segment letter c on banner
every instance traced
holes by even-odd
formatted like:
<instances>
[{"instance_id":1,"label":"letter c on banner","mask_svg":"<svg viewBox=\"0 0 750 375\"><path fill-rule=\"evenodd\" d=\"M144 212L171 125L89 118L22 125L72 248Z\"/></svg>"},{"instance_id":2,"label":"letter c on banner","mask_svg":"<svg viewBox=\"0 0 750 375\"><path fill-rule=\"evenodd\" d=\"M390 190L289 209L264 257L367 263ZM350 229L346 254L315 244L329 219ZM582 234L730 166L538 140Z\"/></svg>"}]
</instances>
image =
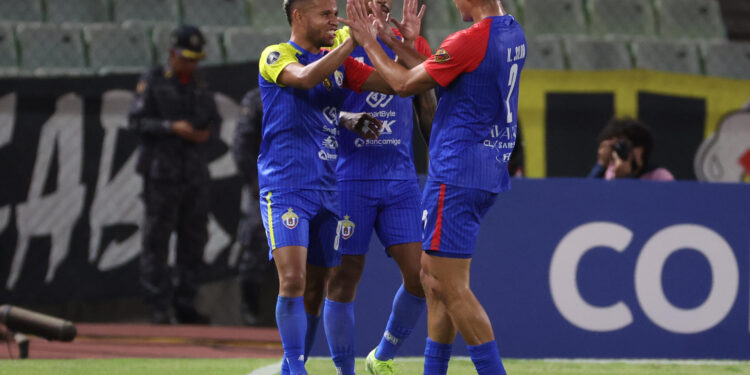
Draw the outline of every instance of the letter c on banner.
<instances>
[{"instance_id":1,"label":"letter c on banner","mask_svg":"<svg viewBox=\"0 0 750 375\"><path fill-rule=\"evenodd\" d=\"M629 229L618 224L603 222L592 222L580 226L574 229L565 236L558 245L552 257L550 268L550 289L553 301L561 315L572 324L582 329L601 332L612 331L623 328L632 323L633 319L632 313L625 303L621 301L606 307L600 307L592 305L585 301L581 295L576 280L578 265L582 257L590 250L597 247L607 247L619 252L624 251L632 239L633 235Z\"/></svg>"},{"instance_id":2,"label":"letter c on banner","mask_svg":"<svg viewBox=\"0 0 750 375\"><path fill-rule=\"evenodd\" d=\"M675 333L690 334L701 332L710 329L723 320L730 311L736 299L739 285L739 274L738 265L732 249L723 237L709 228L693 224L683 224L668 227L658 232L645 244L636 264L635 275L635 283L638 300L645 314L656 324L662 328ZM694 249L701 253L709 262L712 275L712 286L709 295L703 304L693 309L682 309L671 304L664 294L662 282L662 271L668 257L681 249Z\"/></svg>"}]
</instances>

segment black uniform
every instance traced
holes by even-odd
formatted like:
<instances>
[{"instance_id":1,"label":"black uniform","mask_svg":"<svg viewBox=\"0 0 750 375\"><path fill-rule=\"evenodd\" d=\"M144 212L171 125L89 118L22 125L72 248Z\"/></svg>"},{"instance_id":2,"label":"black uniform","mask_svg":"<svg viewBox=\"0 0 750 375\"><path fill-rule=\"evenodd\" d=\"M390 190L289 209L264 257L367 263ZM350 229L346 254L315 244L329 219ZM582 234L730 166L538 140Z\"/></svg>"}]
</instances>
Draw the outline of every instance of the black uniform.
<instances>
[{"instance_id":1,"label":"black uniform","mask_svg":"<svg viewBox=\"0 0 750 375\"><path fill-rule=\"evenodd\" d=\"M260 288L269 274L270 264L267 259L268 247L264 229L259 214L258 200L259 192L257 178L257 162L262 136L262 105L259 88L246 93L241 103L241 107L233 140L232 154L245 184L249 187L250 195L238 227L238 238L242 249L239 266L239 272L242 302L242 314L245 324L256 324L260 309Z\"/></svg>"},{"instance_id":2,"label":"black uniform","mask_svg":"<svg viewBox=\"0 0 750 375\"><path fill-rule=\"evenodd\" d=\"M170 302L171 282L175 285L172 303L178 321L190 322L198 316L193 306L197 288L195 280L197 268L201 265L204 248L208 238L207 223L210 200L209 192L210 178L206 153L208 143L194 143L184 139L172 132L171 127L174 121L184 120L190 122L196 130L210 129L212 138L218 136L221 122L212 93L206 90L205 85L195 77L185 84L168 68L154 67L142 76L137 88L137 95L129 114L129 128L140 135L139 157L136 171L144 177L143 197L146 213L142 228L141 282L146 292L146 301L153 314L168 314ZM167 267L168 247L171 234L177 232L176 263L172 281L170 280Z\"/></svg>"}]
</instances>

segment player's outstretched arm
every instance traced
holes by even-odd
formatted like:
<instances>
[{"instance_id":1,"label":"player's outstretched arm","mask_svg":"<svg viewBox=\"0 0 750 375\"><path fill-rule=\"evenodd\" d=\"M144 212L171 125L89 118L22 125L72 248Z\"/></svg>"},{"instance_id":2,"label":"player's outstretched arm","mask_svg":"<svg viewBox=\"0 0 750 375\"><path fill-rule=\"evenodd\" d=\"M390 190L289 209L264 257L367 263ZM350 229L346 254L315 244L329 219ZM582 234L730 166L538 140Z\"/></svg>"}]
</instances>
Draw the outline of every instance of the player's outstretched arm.
<instances>
[{"instance_id":1,"label":"player's outstretched arm","mask_svg":"<svg viewBox=\"0 0 750 375\"><path fill-rule=\"evenodd\" d=\"M353 40L349 38L325 56L312 64L304 65L297 63L292 63L286 66L279 76L277 82L283 85L306 90L311 89L321 82L327 77L333 74L336 69L341 66L348 56L353 52L355 45Z\"/></svg>"},{"instance_id":2,"label":"player's outstretched arm","mask_svg":"<svg viewBox=\"0 0 750 375\"><path fill-rule=\"evenodd\" d=\"M340 21L350 27L353 38L365 49L377 72L398 95L404 97L414 95L433 88L438 85L420 64L409 70L389 58L376 40L377 30L369 20L364 0L348 0L346 13L351 16L349 20L340 19Z\"/></svg>"}]
</instances>

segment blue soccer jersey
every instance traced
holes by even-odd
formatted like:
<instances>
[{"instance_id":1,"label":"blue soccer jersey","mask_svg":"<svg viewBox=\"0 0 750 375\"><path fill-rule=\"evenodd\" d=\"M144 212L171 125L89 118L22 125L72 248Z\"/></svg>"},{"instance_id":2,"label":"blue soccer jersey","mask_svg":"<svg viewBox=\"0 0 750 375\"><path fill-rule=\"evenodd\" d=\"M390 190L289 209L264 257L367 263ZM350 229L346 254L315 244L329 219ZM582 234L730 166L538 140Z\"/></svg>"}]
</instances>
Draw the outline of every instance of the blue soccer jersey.
<instances>
[{"instance_id":1,"label":"blue soccer jersey","mask_svg":"<svg viewBox=\"0 0 750 375\"><path fill-rule=\"evenodd\" d=\"M511 15L487 18L469 28L450 35L442 44L433 57L423 64L427 72L444 89L439 100L431 134L429 176L433 181L461 187L478 189L495 193L510 190L510 180L507 165L516 142L517 123L518 90L520 75L526 56L526 42L523 30Z\"/></svg>"},{"instance_id":2,"label":"blue soccer jersey","mask_svg":"<svg viewBox=\"0 0 750 375\"><path fill-rule=\"evenodd\" d=\"M349 92L341 110L356 113L365 112L380 120L383 126L382 133L377 140L365 139L352 132L344 131L340 134L339 162L337 168L337 177L339 181L356 180L399 180L414 179L416 175L413 158L412 138L414 121L413 97L402 98L397 95L388 95L375 92ZM372 64L364 49L359 45L350 56L372 67ZM432 53L425 38L419 37L415 43L416 50L427 57ZM382 42L382 47L389 57L395 58L395 53ZM342 33L347 34L347 28L337 31L340 39ZM394 33L400 36L395 28Z\"/></svg>"},{"instance_id":3,"label":"blue soccer jersey","mask_svg":"<svg viewBox=\"0 0 750 375\"><path fill-rule=\"evenodd\" d=\"M338 158L338 112L347 90L359 91L373 69L350 58L330 76L310 90L298 89L281 85L277 80L284 69L291 63L310 64L325 56L327 49L315 55L290 41L267 47L262 53L259 65L259 83L263 105L263 119L262 140L258 161L258 178L261 191L287 191L303 189L336 191L335 169Z\"/></svg>"}]
</instances>

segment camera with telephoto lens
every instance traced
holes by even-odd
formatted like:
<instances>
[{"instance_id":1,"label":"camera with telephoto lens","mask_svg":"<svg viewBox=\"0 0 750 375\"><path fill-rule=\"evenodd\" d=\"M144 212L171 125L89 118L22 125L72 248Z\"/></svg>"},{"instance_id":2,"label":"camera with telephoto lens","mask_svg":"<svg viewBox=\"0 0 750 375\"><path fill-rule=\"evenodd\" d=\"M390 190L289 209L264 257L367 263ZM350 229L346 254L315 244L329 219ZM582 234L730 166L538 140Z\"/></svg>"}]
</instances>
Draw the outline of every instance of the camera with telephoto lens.
<instances>
[{"instance_id":1,"label":"camera with telephoto lens","mask_svg":"<svg viewBox=\"0 0 750 375\"><path fill-rule=\"evenodd\" d=\"M613 145L613 149L619 157L619 158L623 160L627 160L632 150L632 148L631 144L627 140L621 139L617 141L617 143Z\"/></svg>"}]
</instances>

